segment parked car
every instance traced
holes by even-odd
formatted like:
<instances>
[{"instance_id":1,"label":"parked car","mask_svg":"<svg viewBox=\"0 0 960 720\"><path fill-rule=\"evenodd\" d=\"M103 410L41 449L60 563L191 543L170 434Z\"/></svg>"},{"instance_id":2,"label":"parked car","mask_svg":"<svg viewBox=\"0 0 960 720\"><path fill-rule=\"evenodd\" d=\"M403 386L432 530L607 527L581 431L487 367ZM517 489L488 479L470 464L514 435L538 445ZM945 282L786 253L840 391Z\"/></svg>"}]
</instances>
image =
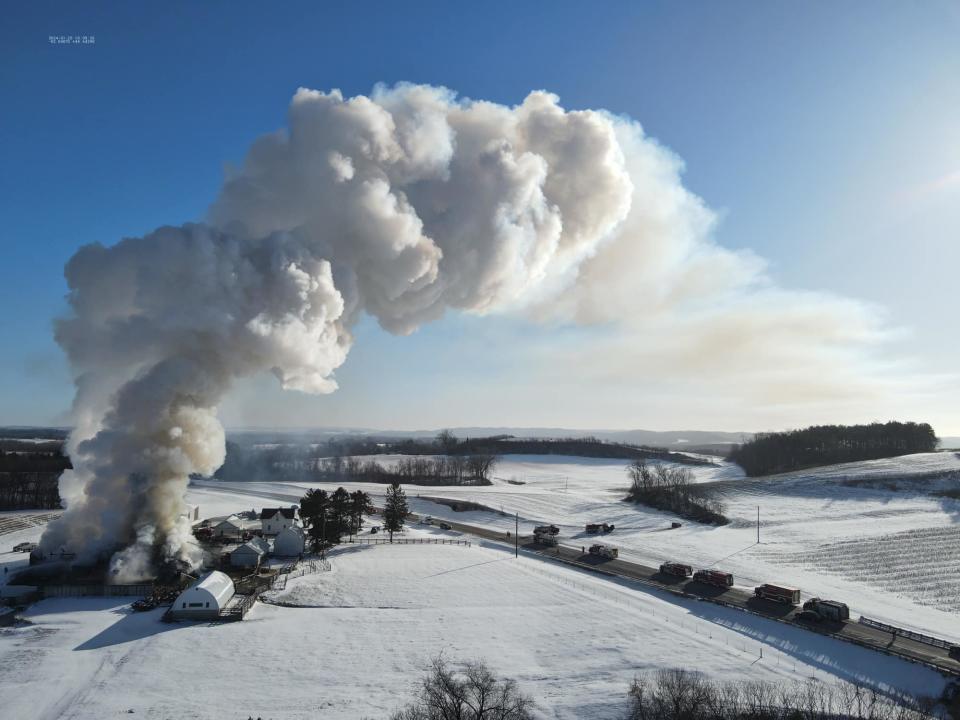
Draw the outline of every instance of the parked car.
<instances>
[{"instance_id":1,"label":"parked car","mask_svg":"<svg viewBox=\"0 0 960 720\"><path fill-rule=\"evenodd\" d=\"M380 529L379 526L372 526L370 529L370 534L374 534L378 533Z\"/></svg>"},{"instance_id":2,"label":"parked car","mask_svg":"<svg viewBox=\"0 0 960 720\"><path fill-rule=\"evenodd\" d=\"M960 660L960 645L955 645L950 647L948 653L951 658L958 660Z\"/></svg>"},{"instance_id":3,"label":"parked car","mask_svg":"<svg viewBox=\"0 0 960 720\"><path fill-rule=\"evenodd\" d=\"M13 547L12 552L31 552L39 546L35 543L31 542L21 542Z\"/></svg>"},{"instance_id":4,"label":"parked car","mask_svg":"<svg viewBox=\"0 0 960 720\"><path fill-rule=\"evenodd\" d=\"M439 525L440 529L445 530L452 530L452 526L445 522L440 522Z\"/></svg>"}]
</instances>

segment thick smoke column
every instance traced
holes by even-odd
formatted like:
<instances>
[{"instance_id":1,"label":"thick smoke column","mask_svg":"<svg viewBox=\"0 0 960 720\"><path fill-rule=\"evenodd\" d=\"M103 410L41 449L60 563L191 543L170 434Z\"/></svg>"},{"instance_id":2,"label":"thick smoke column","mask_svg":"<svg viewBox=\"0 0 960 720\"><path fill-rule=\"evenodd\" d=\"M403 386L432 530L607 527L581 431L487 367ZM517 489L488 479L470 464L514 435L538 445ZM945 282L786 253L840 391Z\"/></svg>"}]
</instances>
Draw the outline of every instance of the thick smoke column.
<instances>
[{"instance_id":1,"label":"thick smoke column","mask_svg":"<svg viewBox=\"0 0 960 720\"><path fill-rule=\"evenodd\" d=\"M216 417L217 406L235 379L268 370L287 388L322 394L337 388L332 375L350 351L352 324L366 312L391 332L408 333L452 308L477 313L539 306L571 287L582 264L616 233L634 205L634 185L618 136L627 126L646 152L661 152L634 126L599 112L564 112L555 96L536 91L517 107L459 100L446 89L404 85L345 100L339 92L298 91L289 110L289 129L258 139L241 168L229 177L205 224L169 227L107 247L92 245L80 249L65 268L73 314L59 322L56 337L68 355L76 376L75 427L69 446L74 468L60 482L68 510L44 535L40 546L49 553L65 547L85 563L109 558L116 578L129 581L147 574L156 555L196 562L190 551L188 522L180 516L190 473L212 474L224 459L224 432Z\"/></svg>"}]
</instances>

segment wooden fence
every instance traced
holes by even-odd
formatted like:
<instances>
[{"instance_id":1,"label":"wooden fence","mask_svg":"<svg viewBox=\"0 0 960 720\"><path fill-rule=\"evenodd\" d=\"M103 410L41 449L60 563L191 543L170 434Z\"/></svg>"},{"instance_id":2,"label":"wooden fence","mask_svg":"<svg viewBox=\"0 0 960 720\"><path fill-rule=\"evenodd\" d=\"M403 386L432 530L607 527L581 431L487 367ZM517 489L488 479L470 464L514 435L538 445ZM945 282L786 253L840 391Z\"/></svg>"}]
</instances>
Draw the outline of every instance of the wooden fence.
<instances>
[{"instance_id":1,"label":"wooden fence","mask_svg":"<svg viewBox=\"0 0 960 720\"><path fill-rule=\"evenodd\" d=\"M232 602L225 608L220 611L219 616L219 620L224 622L237 621L241 621L257 600L257 593L247 595L235 595L234 598L240 598L236 602Z\"/></svg>"},{"instance_id":2,"label":"wooden fence","mask_svg":"<svg viewBox=\"0 0 960 720\"><path fill-rule=\"evenodd\" d=\"M472 546L470 541L435 538L407 538L390 540L389 538L355 538L346 540L346 543L375 545L382 544L431 544Z\"/></svg>"},{"instance_id":3,"label":"wooden fence","mask_svg":"<svg viewBox=\"0 0 960 720\"><path fill-rule=\"evenodd\" d=\"M312 559L300 562L298 565L287 565L283 567L277 575L273 577L270 587L271 590L284 590L288 579L299 577L309 574L323 572L331 570L331 565L329 561L325 559Z\"/></svg>"}]
</instances>

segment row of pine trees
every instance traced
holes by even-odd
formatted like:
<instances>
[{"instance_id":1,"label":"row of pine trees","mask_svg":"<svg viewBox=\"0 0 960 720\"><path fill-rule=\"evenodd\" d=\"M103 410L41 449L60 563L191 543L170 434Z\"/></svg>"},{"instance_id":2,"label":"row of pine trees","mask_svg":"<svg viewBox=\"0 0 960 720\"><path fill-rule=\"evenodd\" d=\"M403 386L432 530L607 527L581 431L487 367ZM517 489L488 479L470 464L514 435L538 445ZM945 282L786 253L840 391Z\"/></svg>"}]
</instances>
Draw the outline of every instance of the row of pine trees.
<instances>
[{"instance_id":1,"label":"row of pine trees","mask_svg":"<svg viewBox=\"0 0 960 720\"><path fill-rule=\"evenodd\" d=\"M300 500L300 513L314 549L319 550L341 542L344 536L352 536L360 532L363 526L363 518L376 510L368 493L358 489L351 493L339 486L333 493L322 489L309 489ZM392 483L386 493L385 505L382 511L384 528L390 535L401 530L409 514L406 496L399 483Z\"/></svg>"}]
</instances>

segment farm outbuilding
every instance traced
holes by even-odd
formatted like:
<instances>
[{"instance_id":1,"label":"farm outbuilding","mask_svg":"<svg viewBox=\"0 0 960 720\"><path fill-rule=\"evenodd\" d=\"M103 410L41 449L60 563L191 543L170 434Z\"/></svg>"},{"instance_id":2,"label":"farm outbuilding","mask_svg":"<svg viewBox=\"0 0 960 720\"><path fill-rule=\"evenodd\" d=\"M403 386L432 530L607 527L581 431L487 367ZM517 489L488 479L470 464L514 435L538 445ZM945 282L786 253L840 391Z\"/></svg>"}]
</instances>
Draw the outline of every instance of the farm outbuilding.
<instances>
[{"instance_id":1,"label":"farm outbuilding","mask_svg":"<svg viewBox=\"0 0 960 720\"><path fill-rule=\"evenodd\" d=\"M246 568L257 568L267 553L267 551L261 544L251 541L239 546L230 552L230 564L235 567Z\"/></svg>"},{"instance_id":2,"label":"farm outbuilding","mask_svg":"<svg viewBox=\"0 0 960 720\"><path fill-rule=\"evenodd\" d=\"M233 597L235 592L233 581L224 573L217 571L213 571L191 585L180 594L171 608L173 617L187 619L216 619Z\"/></svg>"},{"instance_id":3,"label":"farm outbuilding","mask_svg":"<svg viewBox=\"0 0 960 720\"><path fill-rule=\"evenodd\" d=\"M213 526L214 535L220 537L239 538L243 535L244 529L241 520L235 515L231 515Z\"/></svg>"},{"instance_id":4,"label":"farm outbuilding","mask_svg":"<svg viewBox=\"0 0 960 720\"><path fill-rule=\"evenodd\" d=\"M290 527L279 532L274 541L273 550L273 554L278 557L295 557L299 556L304 552L305 544L305 538L302 529L298 527Z\"/></svg>"}]
</instances>

